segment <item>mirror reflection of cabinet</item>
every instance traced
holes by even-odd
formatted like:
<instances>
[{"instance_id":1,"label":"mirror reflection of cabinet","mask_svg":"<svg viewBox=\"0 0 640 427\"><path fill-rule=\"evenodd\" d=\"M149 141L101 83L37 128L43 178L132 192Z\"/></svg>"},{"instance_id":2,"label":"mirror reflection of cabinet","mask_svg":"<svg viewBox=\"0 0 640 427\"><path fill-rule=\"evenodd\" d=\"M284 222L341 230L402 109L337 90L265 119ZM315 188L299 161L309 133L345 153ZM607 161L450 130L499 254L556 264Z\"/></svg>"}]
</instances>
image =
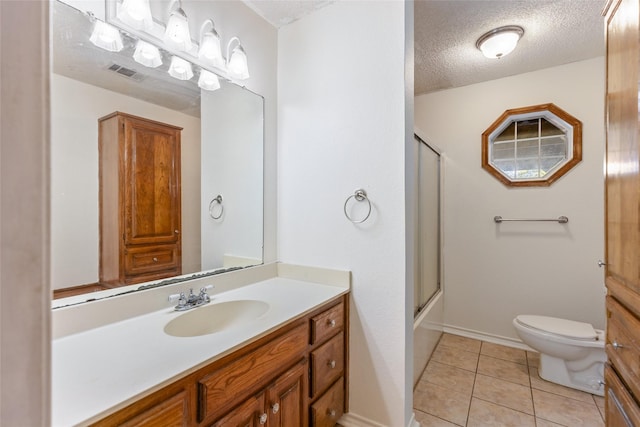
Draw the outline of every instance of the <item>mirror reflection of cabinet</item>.
<instances>
[{"instance_id":1,"label":"mirror reflection of cabinet","mask_svg":"<svg viewBox=\"0 0 640 427\"><path fill-rule=\"evenodd\" d=\"M180 140L182 128L122 113L115 112L98 120L99 127L100 251L99 276L100 284L109 287L131 284L174 276L181 274L181 199L180 176Z\"/></svg>"}]
</instances>

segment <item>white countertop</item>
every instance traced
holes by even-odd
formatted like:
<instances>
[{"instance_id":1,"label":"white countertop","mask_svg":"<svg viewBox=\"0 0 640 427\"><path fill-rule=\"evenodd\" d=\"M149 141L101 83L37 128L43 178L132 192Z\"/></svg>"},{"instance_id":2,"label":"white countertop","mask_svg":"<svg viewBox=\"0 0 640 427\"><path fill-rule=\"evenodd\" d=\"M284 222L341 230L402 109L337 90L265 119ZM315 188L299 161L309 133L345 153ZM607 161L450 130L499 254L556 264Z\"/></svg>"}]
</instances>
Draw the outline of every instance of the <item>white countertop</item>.
<instances>
[{"instance_id":1,"label":"white countertop","mask_svg":"<svg viewBox=\"0 0 640 427\"><path fill-rule=\"evenodd\" d=\"M333 286L280 277L276 277L213 295L211 303L201 308L225 301L242 300L259 300L269 304L269 310L258 318L213 334L196 337L173 337L163 331L169 321L186 312L175 312L171 307L55 339L52 346L52 426L86 425L120 409L134 401L267 334L290 320L300 317L333 298L348 292L348 286Z\"/></svg>"}]
</instances>

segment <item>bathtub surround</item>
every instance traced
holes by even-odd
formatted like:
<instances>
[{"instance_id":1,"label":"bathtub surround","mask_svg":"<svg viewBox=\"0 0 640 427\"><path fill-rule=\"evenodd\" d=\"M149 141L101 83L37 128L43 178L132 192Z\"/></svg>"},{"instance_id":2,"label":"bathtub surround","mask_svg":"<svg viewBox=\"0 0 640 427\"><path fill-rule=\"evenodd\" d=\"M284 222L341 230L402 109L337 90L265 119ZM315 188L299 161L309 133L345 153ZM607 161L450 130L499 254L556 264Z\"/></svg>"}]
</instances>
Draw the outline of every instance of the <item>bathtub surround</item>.
<instances>
[{"instance_id":1,"label":"bathtub surround","mask_svg":"<svg viewBox=\"0 0 640 427\"><path fill-rule=\"evenodd\" d=\"M446 219L445 224L445 331L513 346L520 342L510 321L518 314L534 314L565 318L592 324L596 329L602 329L605 323L603 273L596 263L603 255L603 185L602 170L604 147L604 59L597 58L547 69L416 97L416 124L446 155L444 186ZM570 112L583 123L583 161L548 188L508 188L481 169L481 133L505 110L519 106L540 104L550 102ZM554 223L493 223L495 215L512 218L568 216L569 222L565 225Z\"/></svg>"}]
</instances>

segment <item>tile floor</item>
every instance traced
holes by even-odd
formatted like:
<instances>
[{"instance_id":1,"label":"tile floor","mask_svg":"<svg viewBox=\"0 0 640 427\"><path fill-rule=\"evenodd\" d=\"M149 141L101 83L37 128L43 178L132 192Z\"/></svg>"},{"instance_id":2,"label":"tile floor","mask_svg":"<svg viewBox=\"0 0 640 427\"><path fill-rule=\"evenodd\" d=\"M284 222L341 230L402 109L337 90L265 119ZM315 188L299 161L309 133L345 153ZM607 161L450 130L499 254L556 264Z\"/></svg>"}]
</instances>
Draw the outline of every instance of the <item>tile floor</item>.
<instances>
[{"instance_id":1,"label":"tile floor","mask_svg":"<svg viewBox=\"0 0 640 427\"><path fill-rule=\"evenodd\" d=\"M604 398L554 384L539 378L537 368L539 360L537 353L530 352L444 333L414 391L414 408L417 421L424 427L472 426L477 427L501 426L528 427L579 426L583 427L604 426Z\"/></svg>"}]
</instances>

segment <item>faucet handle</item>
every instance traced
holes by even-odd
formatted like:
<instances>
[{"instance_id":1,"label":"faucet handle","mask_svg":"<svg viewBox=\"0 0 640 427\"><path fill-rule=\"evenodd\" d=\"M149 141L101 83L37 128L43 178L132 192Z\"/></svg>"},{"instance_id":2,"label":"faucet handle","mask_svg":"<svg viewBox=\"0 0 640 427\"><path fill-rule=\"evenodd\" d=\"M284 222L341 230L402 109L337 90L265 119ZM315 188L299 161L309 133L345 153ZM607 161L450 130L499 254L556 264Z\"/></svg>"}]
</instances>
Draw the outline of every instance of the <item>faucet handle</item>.
<instances>
[{"instance_id":1,"label":"faucet handle","mask_svg":"<svg viewBox=\"0 0 640 427\"><path fill-rule=\"evenodd\" d=\"M214 286L213 285L210 285L203 287L200 289L200 292L199 296L203 301L208 302L210 301L210 297L207 293L207 291L214 288Z\"/></svg>"}]
</instances>

